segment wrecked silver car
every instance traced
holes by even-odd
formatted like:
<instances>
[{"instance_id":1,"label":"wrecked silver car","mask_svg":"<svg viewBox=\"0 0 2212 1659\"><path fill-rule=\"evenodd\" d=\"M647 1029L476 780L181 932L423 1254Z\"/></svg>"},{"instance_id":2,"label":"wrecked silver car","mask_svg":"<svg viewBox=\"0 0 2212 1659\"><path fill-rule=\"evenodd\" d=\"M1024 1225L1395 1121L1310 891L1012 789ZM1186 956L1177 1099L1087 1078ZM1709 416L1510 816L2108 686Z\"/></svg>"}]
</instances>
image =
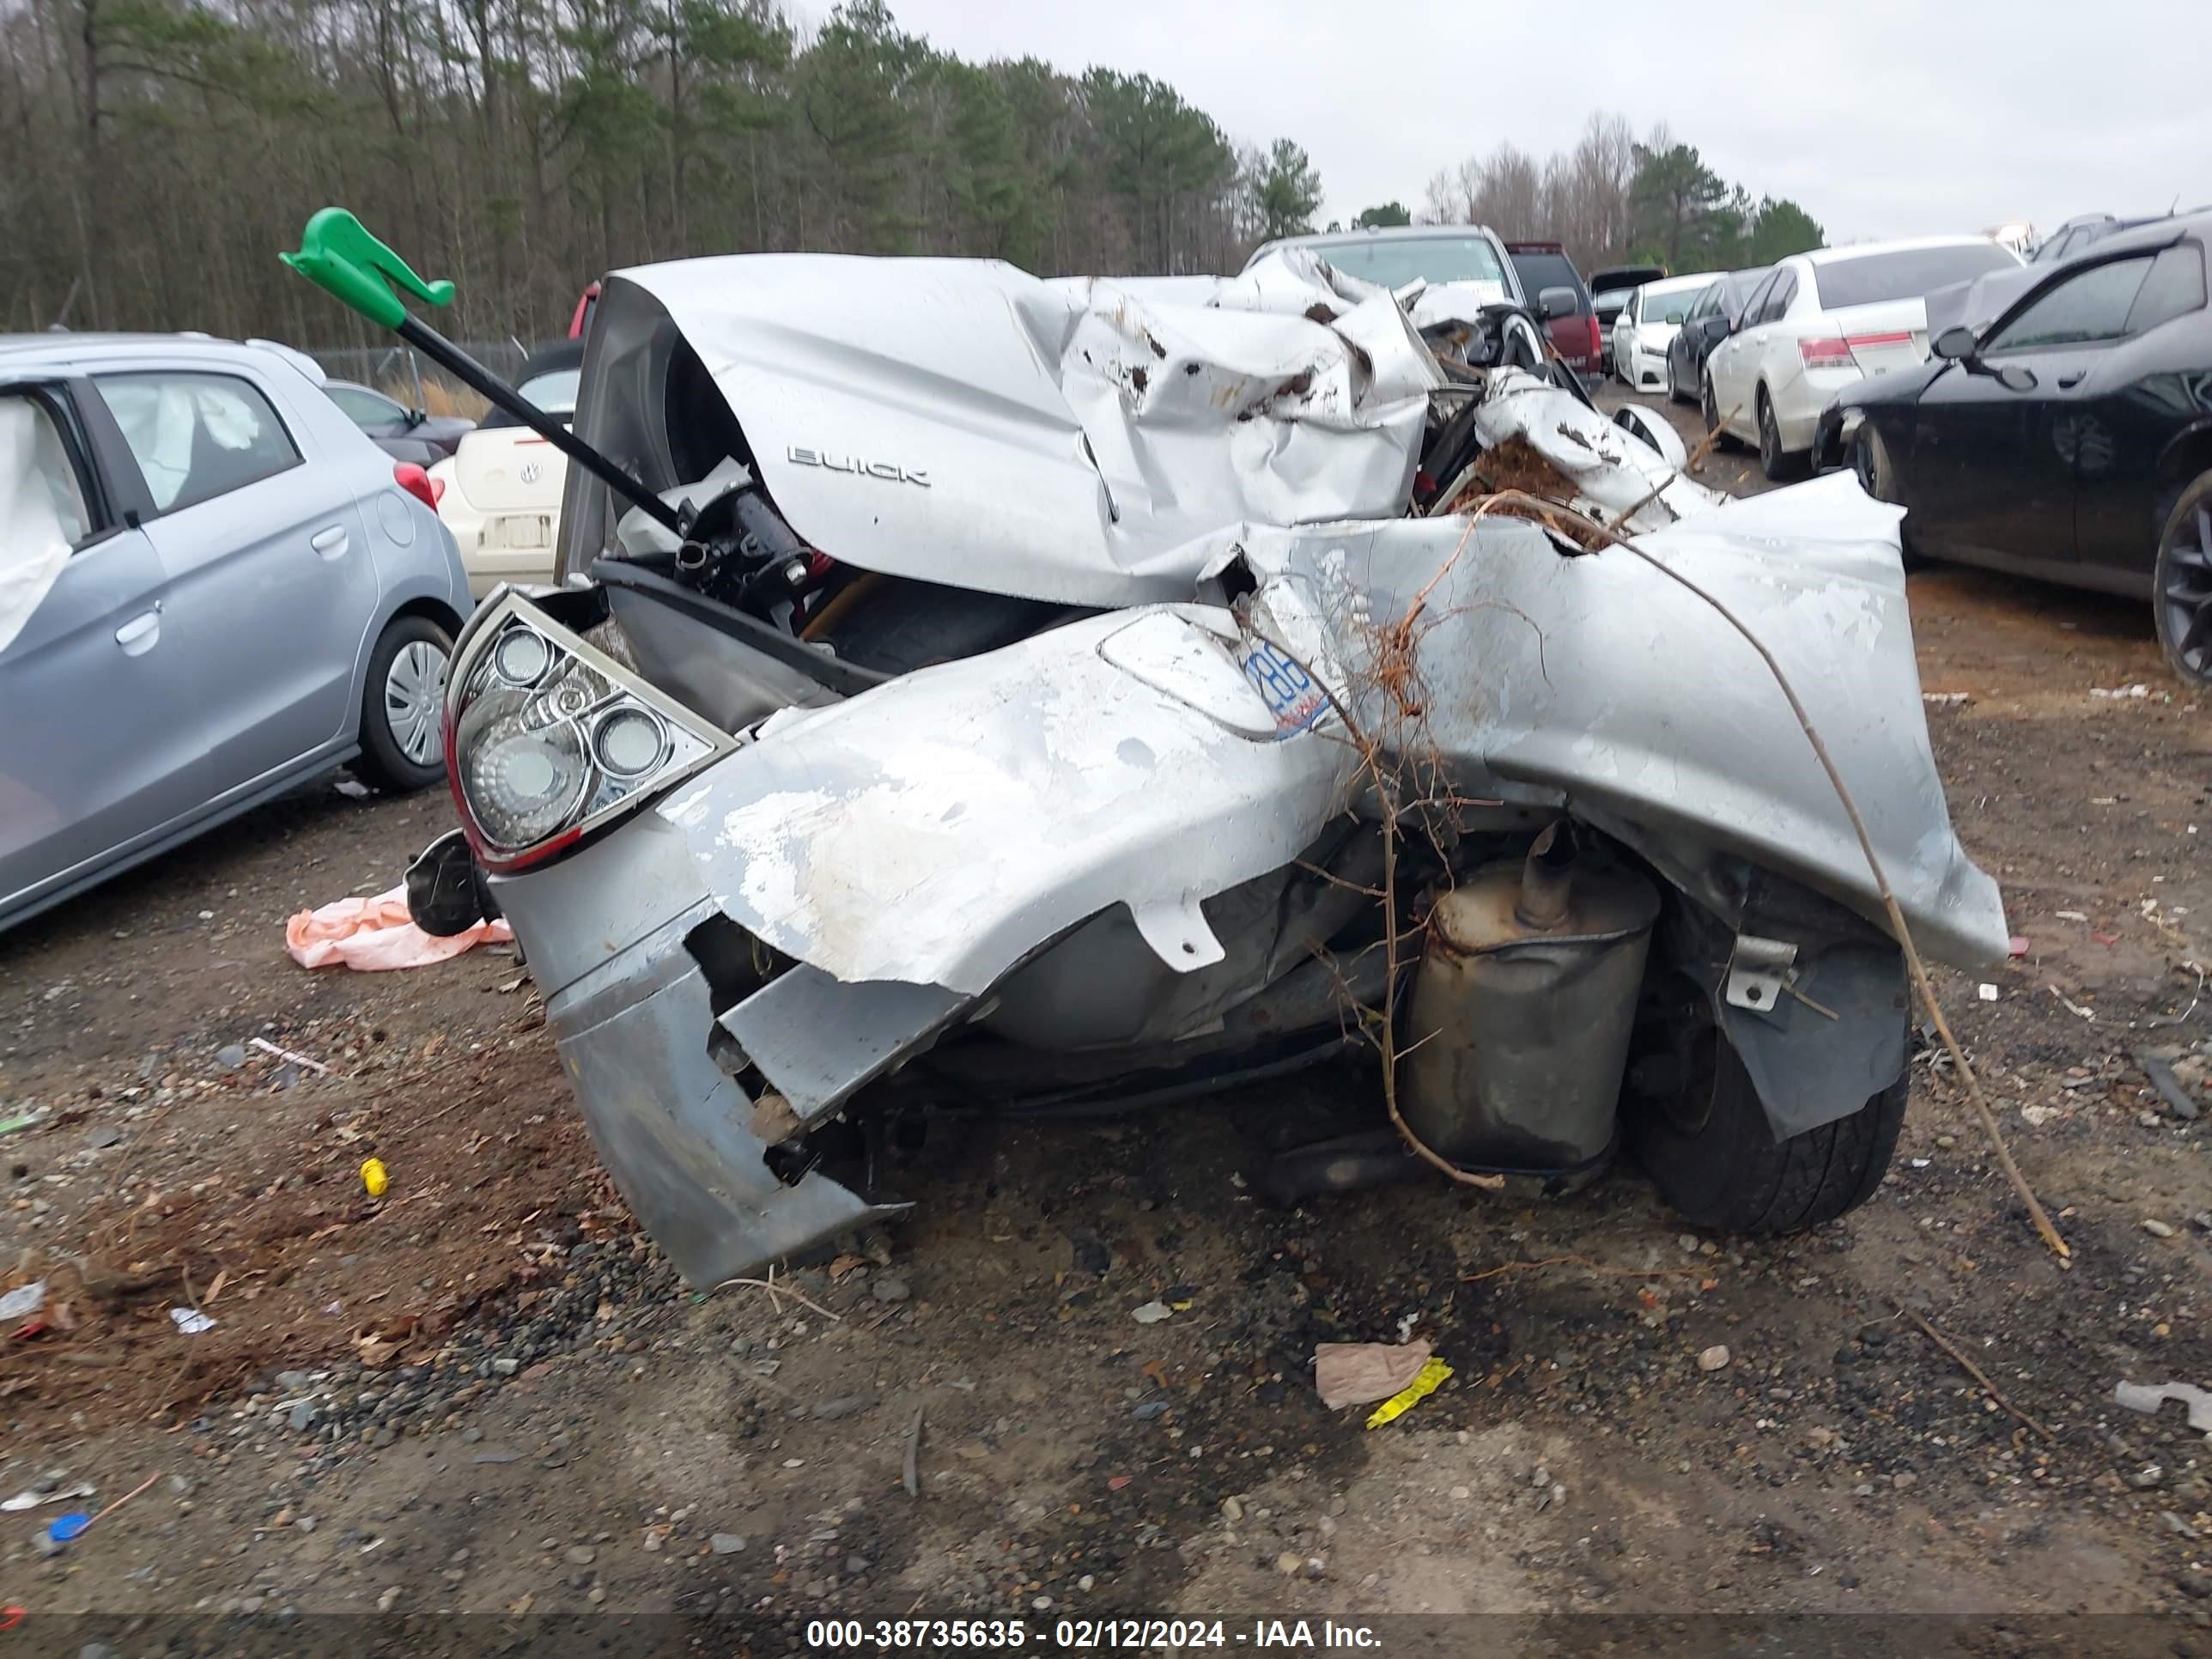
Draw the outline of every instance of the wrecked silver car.
<instances>
[{"instance_id":1,"label":"wrecked silver car","mask_svg":"<svg viewBox=\"0 0 2212 1659\"><path fill-rule=\"evenodd\" d=\"M1729 505L1550 376L1532 319L1488 297L1373 289L1294 249L1230 281L1040 281L996 263L761 255L687 261L610 276L586 349L563 524L564 588L495 593L456 643L446 736L461 828L410 872L417 919L449 932L494 906L513 923L599 1151L638 1216L693 1283L712 1284L903 1207L875 1154L943 1109L1164 1106L1370 1042L1394 1063L1364 1133L1284 1157L1264 1183L1282 1199L1432 1172L1568 1190L1628 1149L1691 1221L1757 1232L1817 1224L1864 1200L1890 1159L1906 1094L1907 975L1866 844L1926 956L1965 965L2002 957L2008 935L1996 887L1954 840L1924 727L1892 509L1843 475ZM1775 673L1711 599L1742 623L1793 685L1864 821L1863 845ZM372 283L414 277L378 247Z\"/></svg>"}]
</instances>

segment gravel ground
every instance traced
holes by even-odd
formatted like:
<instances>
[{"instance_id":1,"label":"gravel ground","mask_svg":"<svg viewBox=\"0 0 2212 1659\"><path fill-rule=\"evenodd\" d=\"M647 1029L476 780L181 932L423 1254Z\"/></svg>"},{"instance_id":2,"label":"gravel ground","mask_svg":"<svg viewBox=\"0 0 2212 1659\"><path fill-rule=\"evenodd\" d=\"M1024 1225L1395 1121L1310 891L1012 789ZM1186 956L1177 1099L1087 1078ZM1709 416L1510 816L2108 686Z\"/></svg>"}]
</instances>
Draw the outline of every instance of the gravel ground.
<instances>
[{"instance_id":1,"label":"gravel ground","mask_svg":"<svg viewBox=\"0 0 2212 1659\"><path fill-rule=\"evenodd\" d=\"M1267 1209L1240 1173L1268 1151L1375 1099L1372 1071L1352 1065L1180 1111L1101 1125L971 1124L933 1139L903 1178L915 1218L763 1288L690 1296L629 1222L580 1133L530 991L510 957L482 951L416 974L305 974L282 953L290 911L390 884L448 808L310 790L0 939L0 1120L36 1102L45 1119L6 1136L8 1279L48 1278L51 1324L0 1349L0 1492L98 1490L0 1523L0 1603L45 1614L479 1615L502 1631L552 1613L683 1613L755 1653L799 1649L810 1618L963 1612L1003 1616L1885 1613L2004 1616L1956 1633L1960 1650L2212 1652L2212 1456L2181 1419L2119 1410L2117 1382L2211 1383L2212 1203L2203 1125L2161 1099L2143 1062L2163 1058L2201 1105L2212 1019L2195 998L2212 890L2194 829L2212 817L2206 713L2171 688L2140 606L1938 568L1911 586L1924 682L1931 729L1962 836L2002 884L2027 953L1982 981L1946 974L1942 988L2026 1170L2075 1250L2063 1264L2039 1246L1944 1067L1923 1055L1896 1168L1865 1209L1808 1237L1759 1245L1684 1231L1630 1170L1546 1206L1429 1188ZM1392 1340L1408 1327L1431 1338L1455 1375L1386 1431L1321 1407L1309 1375L1316 1340ZM152 1483L58 1555L36 1546L45 1517L99 1508ZM1755 462L1715 455L1707 481L1755 488ZM1915 1314L1977 1363L2003 1406L1928 1337ZM392 1190L370 1201L356 1171L375 1155ZM236 1048L258 1036L331 1070ZM216 1322L183 1334L173 1307Z\"/></svg>"}]
</instances>

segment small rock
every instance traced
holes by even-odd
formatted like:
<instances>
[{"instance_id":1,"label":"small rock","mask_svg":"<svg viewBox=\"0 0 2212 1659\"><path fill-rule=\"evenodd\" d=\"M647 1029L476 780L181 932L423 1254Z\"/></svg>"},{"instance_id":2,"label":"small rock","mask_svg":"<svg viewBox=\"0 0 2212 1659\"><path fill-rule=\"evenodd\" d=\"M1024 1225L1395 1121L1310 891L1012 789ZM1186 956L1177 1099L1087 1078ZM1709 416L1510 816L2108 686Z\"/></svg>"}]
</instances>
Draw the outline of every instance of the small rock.
<instances>
[{"instance_id":1,"label":"small rock","mask_svg":"<svg viewBox=\"0 0 2212 1659\"><path fill-rule=\"evenodd\" d=\"M1140 1403L1134 1407L1132 1415L1139 1420L1148 1421L1155 1419L1165 1414L1170 1407L1166 1401L1152 1401Z\"/></svg>"},{"instance_id":2,"label":"small rock","mask_svg":"<svg viewBox=\"0 0 2212 1659\"><path fill-rule=\"evenodd\" d=\"M1529 1484L1532 1487L1540 1490L1547 1489L1552 1483L1552 1475L1547 1468L1540 1467L1532 1473Z\"/></svg>"},{"instance_id":3,"label":"small rock","mask_svg":"<svg viewBox=\"0 0 2212 1659\"><path fill-rule=\"evenodd\" d=\"M2199 1600L2212 1599L2212 1576L2201 1571L2185 1571L2176 1575L2174 1582L2178 1589L2192 1599Z\"/></svg>"},{"instance_id":4,"label":"small rock","mask_svg":"<svg viewBox=\"0 0 2212 1659\"><path fill-rule=\"evenodd\" d=\"M1954 1149L1958 1143L1955 1136L1947 1133L1937 1135L1936 1143L1939 1149L1947 1150Z\"/></svg>"},{"instance_id":5,"label":"small rock","mask_svg":"<svg viewBox=\"0 0 2212 1659\"><path fill-rule=\"evenodd\" d=\"M588 1546L577 1545L569 1547L564 1552L566 1560L574 1565L586 1566L592 1565L596 1559L596 1551Z\"/></svg>"},{"instance_id":6,"label":"small rock","mask_svg":"<svg viewBox=\"0 0 2212 1659\"><path fill-rule=\"evenodd\" d=\"M745 1547L745 1539L741 1535L732 1533L716 1533L711 1535L710 1547L715 1555L729 1555L742 1552Z\"/></svg>"},{"instance_id":7,"label":"small rock","mask_svg":"<svg viewBox=\"0 0 2212 1659\"><path fill-rule=\"evenodd\" d=\"M1051 1596L1040 1595L1033 1599L1032 1605L1034 1609L1040 1612L1048 1611L1054 1606L1054 1601Z\"/></svg>"},{"instance_id":8,"label":"small rock","mask_svg":"<svg viewBox=\"0 0 2212 1659\"><path fill-rule=\"evenodd\" d=\"M1088 1592L1093 1589L1096 1582L1092 1575L1087 1573L1081 1576L1077 1581L1077 1587L1080 1591Z\"/></svg>"},{"instance_id":9,"label":"small rock","mask_svg":"<svg viewBox=\"0 0 2212 1659\"><path fill-rule=\"evenodd\" d=\"M811 1407L809 1414L813 1420L829 1421L866 1412L873 1408L878 1404L878 1396L871 1394L836 1398Z\"/></svg>"},{"instance_id":10,"label":"small rock","mask_svg":"<svg viewBox=\"0 0 2212 1659\"><path fill-rule=\"evenodd\" d=\"M2145 1232L2156 1238L2164 1239L2174 1237L2177 1230L2171 1224L2157 1218L2147 1218L2142 1221L2142 1228Z\"/></svg>"},{"instance_id":11,"label":"small rock","mask_svg":"<svg viewBox=\"0 0 2212 1659\"><path fill-rule=\"evenodd\" d=\"M1676 1242L1679 1249L1686 1255L1695 1255L1698 1253L1700 1241L1695 1234L1686 1233L1679 1236Z\"/></svg>"},{"instance_id":12,"label":"small rock","mask_svg":"<svg viewBox=\"0 0 2212 1659\"><path fill-rule=\"evenodd\" d=\"M303 1533L312 1533L318 1524L315 1517L309 1516L302 1516L293 1522L295 1530Z\"/></svg>"},{"instance_id":13,"label":"small rock","mask_svg":"<svg viewBox=\"0 0 2212 1659\"><path fill-rule=\"evenodd\" d=\"M1285 1551L1279 1554L1275 1561L1276 1570L1286 1576L1296 1576L1302 1571L1304 1565L1302 1558L1293 1552Z\"/></svg>"},{"instance_id":14,"label":"small rock","mask_svg":"<svg viewBox=\"0 0 2212 1659\"><path fill-rule=\"evenodd\" d=\"M1725 1345L1714 1345L1698 1353L1697 1363L1699 1370L1704 1372L1716 1372L1729 1366L1731 1360L1730 1352Z\"/></svg>"},{"instance_id":15,"label":"small rock","mask_svg":"<svg viewBox=\"0 0 2212 1659\"><path fill-rule=\"evenodd\" d=\"M123 1131L112 1126L99 1126L88 1133L85 1145L90 1149L98 1150L111 1148L121 1143L125 1138Z\"/></svg>"},{"instance_id":16,"label":"small rock","mask_svg":"<svg viewBox=\"0 0 2212 1659\"><path fill-rule=\"evenodd\" d=\"M906 1281L896 1276L878 1274L872 1280L872 1294L876 1300L888 1304L902 1303L909 1298L910 1290Z\"/></svg>"},{"instance_id":17,"label":"small rock","mask_svg":"<svg viewBox=\"0 0 2212 1659\"><path fill-rule=\"evenodd\" d=\"M316 1409L313 1401L303 1401L294 1403L288 1415L288 1424L295 1433L305 1432L312 1426L316 1416Z\"/></svg>"},{"instance_id":18,"label":"small rock","mask_svg":"<svg viewBox=\"0 0 2212 1659\"><path fill-rule=\"evenodd\" d=\"M246 1064L247 1052L243 1045L233 1043L219 1048L216 1056L217 1064L228 1070L236 1070Z\"/></svg>"},{"instance_id":19,"label":"small rock","mask_svg":"<svg viewBox=\"0 0 2212 1659\"><path fill-rule=\"evenodd\" d=\"M872 1566L872 1562L867 1558L856 1553L847 1556L844 1565L847 1577L858 1577L863 1575Z\"/></svg>"},{"instance_id":20,"label":"small rock","mask_svg":"<svg viewBox=\"0 0 2212 1659\"><path fill-rule=\"evenodd\" d=\"M295 1370L289 1370L278 1373L276 1379L276 1388L288 1394L295 1394L308 1389L310 1381L307 1373Z\"/></svg>"},{"instance_id":21,"label":"small rock","mask_svg":"<svg viewBox=\"0 0 2212 1659\"><path fill-rule=\"evenodd\" d=\"M403 1592L401 1585L392 1585L383 1590L377 1599L376 1607L379 1613L389 1613L398 1601Z\"/></svg>"},{"instance_id":22,"label":"small rock","mask_svg":"<svg viewBox=\"0 0 2212 1659\"><path fill-rule=\"evenodd\" d=\"M2146 1491L2156 1488L2165 1480L2166 1472L2161 1466L2155 1464L2146 1464L2125 1477L2126 1482L2134 1490Z\"/></svg>"},{"instance_id":23,"label":"small rock","mask_svg":"<svg viewBox=\"0 0 2212 1659\"><path fill-rule=\"evenodd\" d=\"M1917 1475L1911 1471L1901 1471L1893 1474L1891 1479L1893 1488L1899 1491L1909 1490L1917 1484Z\"/></svg>"},{"instance_id":24,"label":"small rock","mask_svg":"<svg viewBox=\"0 0 2212 1659\"><path fill-rule=\"evenodd\" d=\"M594 1606L603 1604L606 1597L606 1592L604 1586L595 1584L586 1594L586 1601Z\"/></svg>"},{"instance_id":25,"label":"small rock","mask_svg":"<svg viewBox=\"0 0 2212 1659\"><path fill-rule=\"evenodd\" d=\"M1166 1320L1171 1316L1171 1310L1164 1302L1156 1299L1133 1309L1132 1316L1135 1322L1142 1325L1152 1325Z\"/></svg>"},{"instance_id":26,"label":"small rock","mask_svg":"<svg viewBox=\"0 0 2212 1659\"><path fill-rule=\"evenodd\" d=\"M520 1360L502 1357L490 1361L491 1368L495 1374L504 1376L514 1375L520 1368Z\"/></svg>"},{"instance_id":27,"label":"small rock","mask_svg":"<svg viewBox=\"0 0 2212 1659\"><path fill-rule=\"evenodd\" d=\"M1233 1495L1223 1498L1220 1507L1223 1515L1232 1524L1242 1521L1243 1515L1243 1507L1239 1498Z\"/></svg>"}]
</instances>

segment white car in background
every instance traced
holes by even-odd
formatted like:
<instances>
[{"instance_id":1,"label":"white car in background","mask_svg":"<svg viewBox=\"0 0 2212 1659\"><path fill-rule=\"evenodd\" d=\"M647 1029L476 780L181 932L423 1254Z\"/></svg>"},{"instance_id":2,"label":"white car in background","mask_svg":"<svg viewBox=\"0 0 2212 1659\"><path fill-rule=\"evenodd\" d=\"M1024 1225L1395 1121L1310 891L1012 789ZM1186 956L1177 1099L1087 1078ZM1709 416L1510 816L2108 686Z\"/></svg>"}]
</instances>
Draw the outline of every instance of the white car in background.
<instances>
[{"instance_id":1,"label":"white car in background","mask_svg":"<svg viewBox=\"0 0 2212 1659\"><path fill-rule=\"evenodd\" d=\"M473 594L480 599L500 583L553 583L555 563L568 458L548 440L494 408L477 428L463 436L454 454L429 469L441 519L455 538ZM524 398L565 422L574 414L580 378L581 342L564 342L535 353L525 365L516 388Z\"/></svg>"},{"instance_id":2,"label":"white car in background","mask_svg":"<svg viewBox=\"0 0 2212 1659\"><path fill-rule=\"evenodd\" d=\"M1849 246L1788 257L1779 262L1748 298L1736 329L1713 348L1706 361L1699 394L1707 431L1757 444L1766 477L1779 481L1803 472L1823 407L1836 392L1881 370L1920 364L1929 355L1925 296L1935 289L2020 264L2019 256L1986 236L1949 236Z\"/></svg>"},{"instance_id":3,"label":"white car in background","mask_svg":"<svg viewBox=\"0 0 2212 1659\"><path fill-rule=\"evenodd\" d=\"M1617 375L1633 390L1659 390L1667 385L1668 347L1692 304L1720 273L1704 272L1648 282L1633 291L1613 326L1612 363Z\"/></svg>"}]
</instances>

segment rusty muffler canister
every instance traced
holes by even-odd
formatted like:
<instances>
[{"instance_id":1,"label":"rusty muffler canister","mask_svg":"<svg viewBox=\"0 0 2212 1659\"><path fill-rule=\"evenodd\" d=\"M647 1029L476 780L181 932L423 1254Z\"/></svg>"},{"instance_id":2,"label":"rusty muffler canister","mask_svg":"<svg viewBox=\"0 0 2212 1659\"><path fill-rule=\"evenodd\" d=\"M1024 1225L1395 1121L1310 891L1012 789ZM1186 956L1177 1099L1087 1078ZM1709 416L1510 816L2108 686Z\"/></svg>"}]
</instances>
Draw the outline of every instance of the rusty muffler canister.
<instances>
[{"instance_id":1,"label":"rusty muffler canister","mask_svg":"<svg viewBox=\"0 0 2212 1659\"><path fill-rule=\"evenodd\" d=\"M1659 897L1651 883L1632 870L1595 866L1578 859L1566 826L1556 823L1540 836L1525 860L1486 866L1436 904L1410 1008L1401 1076L1401 1109L1409 1125L1430 1148L1465 1168L1565 1177L1595 1170L1611 1145L1635 1009Z\"/></svg>"}]
</instances>

